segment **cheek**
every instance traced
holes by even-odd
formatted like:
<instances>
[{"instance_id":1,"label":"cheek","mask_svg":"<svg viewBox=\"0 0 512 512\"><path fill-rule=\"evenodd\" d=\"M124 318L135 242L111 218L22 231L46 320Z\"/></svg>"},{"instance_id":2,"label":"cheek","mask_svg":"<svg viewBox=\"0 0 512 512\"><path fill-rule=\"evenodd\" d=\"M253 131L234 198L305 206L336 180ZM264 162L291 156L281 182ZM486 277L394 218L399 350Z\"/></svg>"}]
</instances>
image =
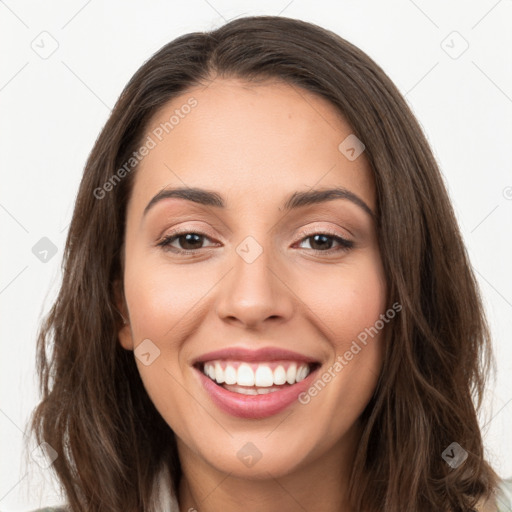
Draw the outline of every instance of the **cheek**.
<instances>
[{"instance_id":1,"label":"cheek","mask_svg":"<svg viewBox=\"0 0 512 512\"><path fill-rule=\"evenodd\" d=\"M161 257L153 257L135 247L125 268L125 292L131 320L135 348L145 339L151 340L157 347L158 356L147 366L136 357L136 363L145 389L156 408L171 428L183 438L188 439L189 421L199 414L195 403L185 389L181 367L185 360L182 348L183 341L192 330L197 321L199 308L203 307L201 299L206 295L212 284L204 281L198 273L186 271L184 266L171 264Z\"/></svg>"},{"instance_id":2,"label":"cheek","mask_svg":"<svg viewBox=\"0 0 512 512\"><path fill-rule=\"evenodd\" d=\"M163 258L139 258L133 257L126 268L125 277L125 291L133 329L135 334L148 338L162 341L177 338L169 333L177 334L185 329L188 323L192 322L212 285L212 277L199 271L193 272L181 265L170 264Z\"/></svg>"},{"instance_id":3,"label":"cheek","mask_svg":"<svg viewBox=\"0 0 512 512\"><path fill-rule=\"evenodd\" d=\"M378 253L369 253L346 265L342 265L335 269L331 268L315 275L308 280L309 284L303 281L301 285L302 290L301 296L315 314L321 321L320 325L326 327L322 330L336 353L345 352L350 346L352 341L374 325L386 308L386 283L380 259Z\"/></svg>"},{"instance_id":4,"label":"cheek","mask_svg":"<svg viewBox=\"0 0 512 512\"><path fill-rule=\"evenodd\" d=\"M322 327L324 336L328 340L333 352L332 356L300 401L317 421L315 424L308 424L312 438L320 430L327 448L354 424L370 400L377 384L383 357L382 335L384 326L389 322L383 323L381 315L386 314L386 283L380 257L376 252L357 260L357 264L340 267L339 271L331 272L322 279L315 281L315 287L309 287L309 297L315 301L312 309L321 321L316 324Z\"/></svg>"}]
</instances>

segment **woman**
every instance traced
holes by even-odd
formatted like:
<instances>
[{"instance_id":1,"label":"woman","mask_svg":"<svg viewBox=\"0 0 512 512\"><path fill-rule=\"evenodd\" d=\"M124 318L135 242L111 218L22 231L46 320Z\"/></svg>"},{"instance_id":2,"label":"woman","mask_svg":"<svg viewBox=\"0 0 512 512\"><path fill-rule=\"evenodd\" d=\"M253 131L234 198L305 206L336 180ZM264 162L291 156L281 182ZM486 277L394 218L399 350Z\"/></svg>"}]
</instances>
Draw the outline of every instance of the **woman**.
<instances>
[{"instance_id":1,"label":"woman","mask_svg":"<svg viewBox=\"0 0 512 512\"><path fill-rule=\"evenodd\" d=\"M401 511L507 510L507 487L486 462L477 417L490 360L489 335L476 283L440 173L421 129L394 84L367 55L337 35L306 22L281 17L263 16L237 19L212 32L187 34L163 47L137 71L121 95L88 160L81 183L66 246L63 283L58 297L39 335L38 356L43 398L31 422L38 443L47 443L57 455L53 465L72 511L234 510Z\"/></svg>"}]
</instances>

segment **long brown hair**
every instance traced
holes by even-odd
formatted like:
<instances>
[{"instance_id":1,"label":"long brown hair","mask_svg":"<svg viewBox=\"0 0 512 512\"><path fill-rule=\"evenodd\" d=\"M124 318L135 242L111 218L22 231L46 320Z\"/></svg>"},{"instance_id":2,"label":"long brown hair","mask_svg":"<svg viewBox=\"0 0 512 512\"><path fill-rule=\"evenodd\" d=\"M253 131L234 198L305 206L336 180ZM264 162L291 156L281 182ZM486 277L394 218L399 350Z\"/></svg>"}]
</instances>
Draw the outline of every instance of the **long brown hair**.
<instances>
[{"instance_id":1,"label":"long brown hair","mask_svg":"<svg viewBox=\"0 0 512 512\"><path fill-rule=\"evenodd\" d=\"M156 410L142 384L132 353L121 348L117 335L121 319L115 304L115 284L122 280L122 250L126 208L136 167L105 193L97 193L142 143L152 117L162 105L194 85L207 84L216 77L237 77L249 82L278 79L326 98L345 117L357 137L364 143L377 189L379 243L388 285L388 303L400 302L402 311L388 332L388 348L375 394L362 415L363 430L350 482L351 498L357 510L395 512L467 511L480 498L491 494L497 484L497 476L485 460L477 416L492 358L488 330L476 282L440 172L421 129L399 91L380 67L359 49L332 32L306 22L283 17L257 16L237 19L213 31L183 35L163 47L136 72L120 96L87 161L65 247L62 287L38 335L37 361L42 397L29 425L39 442L48 442L59 455L53 464L72 511L102 511L153 510L151 498L156 474L161 466L169 467L175 491L182 476L173 432ZM453 470L443 459L442 452L455 441L469 454L466 462Z\"/></svg>"}]
</instances>

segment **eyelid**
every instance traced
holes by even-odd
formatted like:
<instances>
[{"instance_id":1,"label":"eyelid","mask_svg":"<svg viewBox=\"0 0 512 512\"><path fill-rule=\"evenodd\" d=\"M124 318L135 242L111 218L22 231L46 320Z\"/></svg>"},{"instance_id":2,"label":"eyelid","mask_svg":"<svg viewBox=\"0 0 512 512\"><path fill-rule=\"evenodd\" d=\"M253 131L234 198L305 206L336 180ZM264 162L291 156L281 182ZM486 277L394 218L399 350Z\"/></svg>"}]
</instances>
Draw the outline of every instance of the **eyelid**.
<instances>
[{"instance_id":1,"label":"eyelid","mask_svg":"<svg viewBox=\"0 0 512 512\"><path fill-rule=\"evenodd\" d=\"M204 226L204 222L195 221L200 224L198 225L194 224L194 221L183 221L173 227L164 229L157 237L157 240L160 240L166 237L178 234L185 233L194 232L205 235L213 239L217 237L209 228Z\"/></svg>"},{"instance_id":2,"label":"eyelid","mask_svg":"<svg viewBox=\"0 0 512 512\"><path fill-rule=\"evenodd\" d=\"M314 249L306 250L310 252L323 254L327 257L332 256L338 256L340 252L346 252L356 247L356 245L353 239L348 238L334 230L327 228L314 228L311 230L306 230L302 231L297 241L293 245L301 244L306 240L312 238L316 235L324 235L334 240L340 247L337 249L330 249L323 251Z\"/></svg>"},{"instance_id":3,"label":"eyelid","mask_svg":"<svg viewBox=\"0 0 512 512\"><path fill-rule=\"evenodd\" d=\"M193 233L199 235L213 243L211 246L203 248L200 250L209 249L214 247L219 244L216 239L204 230L191 228L185 228L163 232L165 233L158 238L155 244L157 247L161 246L165 249L166 245L170 246L170 243L166 244L165 242L171 239L177 239L181 236L186 234ZM178 251L184 252L197 253L198 250L191 251L187 251L182 249L175 249Z\"/></svg>"},{"instance_id":4,"label":"eyelid","mask_svg":"<svg viewBox=\"0 0 512 512\"><path fill-rule=\"evenodd\" d=\"M317 234L324 234L340 238L347 241L351 241L348 237L331 227L313 226L315 227L305 228L300 230L299 235L299 241L305 237L310 236ZM355 236L347 229L344 230L351 234L349 235Z\"/></svg>"}]
</instances>

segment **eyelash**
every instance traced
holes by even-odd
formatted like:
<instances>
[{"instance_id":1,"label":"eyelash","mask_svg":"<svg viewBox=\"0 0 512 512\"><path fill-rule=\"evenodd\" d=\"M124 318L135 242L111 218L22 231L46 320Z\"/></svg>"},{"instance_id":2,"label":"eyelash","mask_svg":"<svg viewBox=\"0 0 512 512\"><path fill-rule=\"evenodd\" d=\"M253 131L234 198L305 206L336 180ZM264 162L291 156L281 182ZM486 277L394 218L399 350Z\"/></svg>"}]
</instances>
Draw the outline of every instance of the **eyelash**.
<instances>
[{"instance_id":1,"label":"eyelash","mask_svg":"<svg viewBox=\"0 0 512 512\"><path fill-rule=\"evenodd\" d=\"M310 250L316 253L328 253L328 254L347 251L354 247L354 242L327 230L309 233L302 233L302 237L298 242L302 242L317 235L323 235L331 238L342 247L333 250L332 248L326 250L312 249ZM190 250L183 250L169 245L181 236L189 234L193 234L201 236L205 238L210 239L208 235L199 231L187 230L189 231L182 231L172 232L160 240L156 245L160 247L165 251L170 251L182 255L196 255L200 249Z\"/></svg>"}]
</instances>

